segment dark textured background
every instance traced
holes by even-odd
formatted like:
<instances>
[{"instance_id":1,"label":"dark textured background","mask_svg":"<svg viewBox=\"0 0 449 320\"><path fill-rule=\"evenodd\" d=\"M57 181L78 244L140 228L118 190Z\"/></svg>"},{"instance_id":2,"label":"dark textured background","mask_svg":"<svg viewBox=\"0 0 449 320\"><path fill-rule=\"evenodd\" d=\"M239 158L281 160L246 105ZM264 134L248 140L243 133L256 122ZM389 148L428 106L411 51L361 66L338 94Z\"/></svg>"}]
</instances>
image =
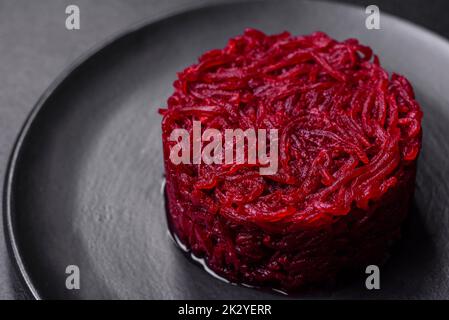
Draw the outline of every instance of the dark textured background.
<instances>
[{"instance_id":1,"label":"dark textured background","mask_svg":"<svg viewBox=\"0 0 449 320\"><path fill-rule=\"evenodd\" d=\"M39 97L55 78L72 62L89 49L125 28L139 21L154 18L169 12L182 10L207 3L216 3L224 0L51 0L0 0L0 178L3 182L8 158L16 136L27 115ZM449 2L442 0L391 0L379 1L346 0L342 2L362 5L377 4L381 10L410 20L449 38L449 20L447 16ZM3 222L0 220L0 299L15 299L28 297L18 281L7 254L6 245L3 239ZM70 4L78 4L81 10L81 31L67 31L64 25L65 17L65 7Z\"/></svg>"}]
</instances>

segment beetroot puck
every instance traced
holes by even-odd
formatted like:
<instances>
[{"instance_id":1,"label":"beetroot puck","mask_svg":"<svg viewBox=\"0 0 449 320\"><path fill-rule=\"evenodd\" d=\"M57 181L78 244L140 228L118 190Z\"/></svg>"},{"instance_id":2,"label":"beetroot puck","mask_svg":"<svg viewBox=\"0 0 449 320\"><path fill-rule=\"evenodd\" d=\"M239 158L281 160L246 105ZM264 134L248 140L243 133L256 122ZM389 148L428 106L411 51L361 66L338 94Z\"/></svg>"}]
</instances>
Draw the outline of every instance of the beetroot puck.
<instances>
[{"instance_id":1,"label":"beetroot puck","mask_svg":"<svg viewBox=\"0 0 449 320\"><path fill-rule=\"evenodd\" d=\"M179 73L166 108L161 110L168 216L173 233L197 258L202 258L211 270L232 282L293 291L320 284L333 282L339 274L383 262L390 246L400 236L400 228L409 208L413 196L417 159L421 146L421 125L422 113L407 79L394 73L390 76L381 66L378 58L370 48L353 39L339 42L320 32L304 36L293 36L287 32L270 36L249 28L243 35L230 39L226 48L208 51L200 57L198 62ZM170 157L172 148L179 142L169 139L174 129L183 129L192 134L194 121L201 123L201 132L214 128L225 135L226 129L276 129L278 133L278 165L275 174L260 175L260 163L213 164L199 163L174 163Z\"/></svg>"}]
</instances>

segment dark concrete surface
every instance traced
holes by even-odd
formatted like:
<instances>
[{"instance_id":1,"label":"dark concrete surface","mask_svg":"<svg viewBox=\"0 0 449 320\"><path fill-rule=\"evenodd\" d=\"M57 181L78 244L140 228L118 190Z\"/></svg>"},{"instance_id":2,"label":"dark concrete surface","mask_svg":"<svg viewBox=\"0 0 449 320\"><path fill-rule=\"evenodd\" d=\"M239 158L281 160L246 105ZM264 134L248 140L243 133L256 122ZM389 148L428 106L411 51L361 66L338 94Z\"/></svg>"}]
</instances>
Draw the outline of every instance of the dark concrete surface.
<instances>
[{"instance_id":1,"label":"dark concrete surface","mask_svg":"<svg viewBox=\"0 0 449 320\"><path fill-rule=\"evenodd\" d=\"M16 137L27 115L40 96L50 84L68 65L85 52L126 27L143 20L148 20L173 11L181 11L191 7L223 1L224 0L38 0L0 0L0 178L3 182L9 155ZM365 1L357 0L347 0L343 2L362 5L377 4L381 10L410 20L449 38L449 20L447 16L449 2L442 0L384 0ZM0 299L16 299L27 298L26 292L19 282L8 256L3 234L3 221L0 219ZM81 10L81 31L68 31L65 27L65 7L70 4L77 4ZM2 184L0 190L4 190Z\"/></svg>"}]
</instances>

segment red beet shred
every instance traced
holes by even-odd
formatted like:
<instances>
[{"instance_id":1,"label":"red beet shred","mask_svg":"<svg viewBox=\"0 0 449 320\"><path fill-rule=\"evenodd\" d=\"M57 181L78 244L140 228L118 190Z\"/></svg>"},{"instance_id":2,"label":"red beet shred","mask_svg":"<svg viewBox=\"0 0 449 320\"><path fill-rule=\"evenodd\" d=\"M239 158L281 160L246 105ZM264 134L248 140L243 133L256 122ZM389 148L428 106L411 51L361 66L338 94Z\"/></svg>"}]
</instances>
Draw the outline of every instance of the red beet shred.
<instances>
[{"instance_id":1,"label":"red beet shred","mask_svg":"<svg viewBox=\"0 0 449 320\"><path fill-rule=\"evenodd\" d=\"M401 224L407 213L413 194L417 159L421 146L421 111L409 82L402 76L395 74L389 77L370 48L353 39L339 42L320 32L304 36L292 36L287 32L270 36L249 28L243 35L230 39L226 48L208 51L199 58L199 62L179 73L166 109L161 109L169 221L176 236L198 257L202 257L213 271L231 281L292 291L320 283L333 281L340 272L383 261L390 245L399 235ZM176 143L168 140L173 129L182 128L192 131L193 120L201 121L202 129L215 128L219 130L258 128L279 130L279 168L275 175L260 176L257 166L245 164L231 165L173 164L169 158L170 148Z\"/></svg>"}]
</instances>

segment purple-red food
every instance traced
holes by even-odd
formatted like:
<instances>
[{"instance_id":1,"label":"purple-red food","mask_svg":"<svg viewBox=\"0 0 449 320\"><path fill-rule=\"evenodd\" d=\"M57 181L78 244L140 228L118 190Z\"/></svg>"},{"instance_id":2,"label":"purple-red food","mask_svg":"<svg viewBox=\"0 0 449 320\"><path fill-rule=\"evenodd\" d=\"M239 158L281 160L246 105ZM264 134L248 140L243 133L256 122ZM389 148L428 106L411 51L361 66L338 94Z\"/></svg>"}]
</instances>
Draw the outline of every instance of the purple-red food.
<instances>
[{"instance_id":1,"label":"purple-red food","mask_svg":"<svg viewBox=\"0 0 449 320\"><path fill-rule=\"evenodd\" d=\"M166 109L161 109L168 213L173 232L193 254L204 259L211 270L231 281L292 291L311 285L333 281L341 272L383 262L392 241L397 239L413 195L417 160L421 145L421 109L415 100L412 87L405 77L395 74L389 75L382 67L370 48L353 39L339 42L320 32L304 36L292 36L287 32L270 36L249 28L243 35L230 39L226 48L208 51L200 57L198 62L179 73ZM213 128L220 130L258 128L279 130L279 168L275 175L259 175L258 165L240 164L230 165L174 164L169 160L170 148L176 143L168 140L173 129L182 128L192 131L193 120L201 121L203 130Z\"/></svg>"}]
</instances>

